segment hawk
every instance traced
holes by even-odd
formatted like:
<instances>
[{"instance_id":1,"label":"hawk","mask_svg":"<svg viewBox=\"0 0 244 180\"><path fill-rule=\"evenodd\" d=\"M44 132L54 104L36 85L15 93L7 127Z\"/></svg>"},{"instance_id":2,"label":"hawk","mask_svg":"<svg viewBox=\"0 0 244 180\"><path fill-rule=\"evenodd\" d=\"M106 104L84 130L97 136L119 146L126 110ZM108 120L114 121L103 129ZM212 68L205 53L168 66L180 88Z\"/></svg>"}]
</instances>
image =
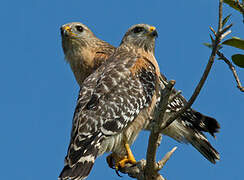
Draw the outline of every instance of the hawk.
<instances>
[{"instance_id":1,"label":"hawk","mask_svg":"<svg viewBox=\"0 0 244 180\"><path fill-rule=\"evenodd\" d=\"M103 65L99 67L96 71L86 78L82 84L80 91L76 108L74 115L70 143L66 159L66 164L59 178L63 180L67 179L78 180L85 179L89 174L96 158L106 152L112 152L113 159L115 160L115 167L122 167L127 163L136 163L135 159L130 149L130 145L134 142L139 132L147 125L148 117L155 105L159 89L159 78L160 74L158 64L154 56L154 52L155 40L157 36L156 28L145 24L137 24L128 29L122 40L121 44Z\"/></svg>"},{"instance_id":2,"label":"hawk","mask_svg":"<svg viewBox=\"0 0 244 180\"><path fill-rule=\"evenodd\" d=\"M104 41L97 38L88 27L78 22L75 22L64 25L61 27L62 45L65 56L65 58L69 63L78 84L81 85L85 79L87 77L102 64L103 64L114 51L115 47Z\"/></svg>"},{"instance_id":3,"label":"hawk","mask_svg":"<svg viewBox=\"0 0 244 180\"><path fill-rule=\"evenodd\" d=\"M81 23L77 22L73 22L63 25L61 28L62 43L63 49L66 59L69 63L79 85L82 87L83 80L108 59L116 49L115 47L100 39L96 37L88 27ZM218 122L213 118L202 114L203 113L198 112L191 108L190 108L178 118L169 126L163 130L162 134L166 135L180 142L192 144L200 153L212 163L216 163L216 160L220 159L219 153L214 149L205 136L202 132L207 132L214 136L214 133L218 132L220 126ZM166 115L169 116L181 109L188 101L181 95L179 95L168 105ZM160 80L165 84L167 84L167 80L165 76L161 73ZM150 123L146 128L146 130L149 130L153 123ZM174 96L177 92L174 88L171 96Z\"/></svg>"}]
</instances>

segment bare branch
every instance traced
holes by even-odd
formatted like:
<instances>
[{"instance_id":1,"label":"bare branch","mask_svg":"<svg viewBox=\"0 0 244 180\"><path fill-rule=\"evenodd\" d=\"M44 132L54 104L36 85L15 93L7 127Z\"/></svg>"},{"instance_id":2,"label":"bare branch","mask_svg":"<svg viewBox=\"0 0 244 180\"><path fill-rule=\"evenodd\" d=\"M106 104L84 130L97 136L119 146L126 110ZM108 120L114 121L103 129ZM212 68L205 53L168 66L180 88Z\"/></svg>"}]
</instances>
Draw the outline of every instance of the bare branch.
<instances>
[{"instance_id":1,"label":"bare branch","mask_svg":"<svg viewBox=\"0 0 244 180\"><path fill-rule=\"evenodd\" d=\"M162 99L161 97L158 107L160 108L156 108L154 114L155 122L156 122L152 128L152 130L150 134L149 139L147 151L147 158L146 156L147 163L145 169L145 173L146 179L157 179L160 175L158 174L158 170L156 160L156 154L158 146L158 140L161 136L160 125L162 122L164 118L164 114L166 110L169 98L173 87L175 83L175 81L171 80L166 86L166 87L161 89L160 92Z\"/></svg>"},{"instance_id":2,"label":"bare branch","mask_svg":"<svg viewBox=\"0 0 244 180\"><path fill-rule=\"evenodd\" d=\"M238 1L240 0L237 0L237 5L240 10L244 16L244 2L242 2L242 4Z\"/></svg>"},{"instance_id":3,"label":"bare branch","mask_svg":"<svg viewBox=\"0 0 244 180\"><path fill-rule=\"evenodd\" d=\"M129 163L124 166L126 167L121 168L120 171L121 172L125 174L127 174L131 177L139 180L143 180L145 179L144 174L144 169L146 165L146 161L147 160L143 159L139 161L134 165L130 164Z\"/></svg>"},{"instance_id":4,"label":"bare branch","mask_svg":"<svg viewBox=\"0 0 244 180\"><path fill-rule=\"evenodd\" d=\"M170 158L177 148L178 147L175 147L165 155L164 158L157 163L158 167L157 166L158 170L161 170L166 163Z\"/></svg>"},{"instance_id":5,"label":"bare branch","mask_svg":"<svg viewBox=\"0 0 244 180\"><path fill-rule=\"evenodd\" d=\"M231 25L228 25L223 29L221 33L223 34L224 33L230 29L233 25L234 24L229 24Z\"/></svg>"},{"instance_id":6,"label":"bare branch","mask_svg":"<svg viewBox=\"0 0 244 180\"><path fill-rule=\"evenodd\" d=\"M161 97L163 97L162 100L160 100L158 107L162 107L163 108L158 108L155 110L155 114L154 116L156 120L157 123L158 121L158 126L156 127L159 127L161 129L160 127L163 122L165 118L164 117L165 112L167 108L167 106L169 102L170 100L171 102L170 95L172 90L174 85L175 85L175 80L170 80L166 86L164 90L163 88L161 91ZM158 129L157 130L158 132Z\"/></svg>"},{"instance_id":7,"label":"bare branch","mask_svg":"<svg viewBox=\"0 0 244 180\"><path fill-rule=\"evenodd\" d=\"M233 65L224 55L224 54L219 51L217 51L217 55L218 55L220 59L224 60L224 61L229 67L232 72L237 84L237 86L240 90L240 91L244 92L244 87L242 86L236 71L234 66Z\"/></svg>"},{"instance_id":8,"label":"bare branch","mask_svg":"<svg viewBox=\"0 0 244 180\"><path fill-rule=\"evenodd\" d=\"M214 34L216 33L216 35L215 39L212 43L213 48L207 65L203 74L194 92L188 102L181 110L177 112L172 116L169 119L165 120L161 126L161 131L167 127L177 118L186 110L191 107L191 106L194 102L199 94L208 76L214 62L215 57L218 50L221 39L224 32L228 31L228 30L232 25L227 26L227 27L222 30L222 25L223 27L222 20L222 10L223 0L219 0L219 14L218 27L217 34L214 30L212 30ZM211 27L210 28L211 30Z\"/></svg>"},{"instance_id":9,"label":"bare branch","mask_svg":"<svg viewBox=\"0 0 244 180\"><path fill-rule=\"evenodd\" d=\"M212 31L215 36L217 36L217 34L214 29L210 26L210 30Z\"/></svg>"},{"instance_id":10,"label":"bare branch","mask_svg":"<svg viewBox=\"0 0 244 180\"><path fill-rule=\"evenodd\" d=\"M223 0L219 0L219 13L218 26L218 31L219 33L222 29L223 25L222 21L223 23L222 19L223 9Z\"/></svg>"},{"instance_id":11,"label":"bare branch","mask_svg":"<svg viewBox=\"0 0 244 180\"><path fill-rule=\"evenodd\" d=\"M215 40L214 39L212 35L210 33L210 37L212 44L213 44Z\"/></svg>"},{"instance_id":12,"label":"bare branch","mask_svg":"<svg viewBox=\"0 0 244 180\"><path fill-rule=\"evenodd\" d=\"M232 32L230 31L232 30L228 30L228 31L224 33L221 37L221 39L223 39Z\"/></svg>"}]
</instances>

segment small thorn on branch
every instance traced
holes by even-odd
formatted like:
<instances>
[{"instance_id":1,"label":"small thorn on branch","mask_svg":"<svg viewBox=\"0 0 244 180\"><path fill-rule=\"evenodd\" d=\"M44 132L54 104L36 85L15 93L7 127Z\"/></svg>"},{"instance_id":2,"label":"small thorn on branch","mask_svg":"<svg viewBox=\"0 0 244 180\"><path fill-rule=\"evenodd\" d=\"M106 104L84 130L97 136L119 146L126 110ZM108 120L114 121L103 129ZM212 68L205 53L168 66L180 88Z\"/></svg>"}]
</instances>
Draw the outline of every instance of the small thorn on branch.
<instances>
[{"instance_id":1,"label":"small thorn on branch","mask_svg":"<svg viewBox=\"0 0 244 180\"><path fill-rule=\"evenodd\" d=\"M217 36L217 34L214 29L210 26L210 30L212 31L215 36Z\"/></svg>"},{"instance_id":2,"label":"small thorn on branch","mask_svg":"<svg viewBox=\"0 0 244 180\"><path fill-rule=\"evenodd\" d=\"M229 30L233 25L234 24L229 24L231 25L228 25L223 29L221 31L222 34Z\"/></svg>"},{"instance_id":3,"label":"small thorn on branch","mask_svg":"<svg viewBox=\"0 0 244 180\"><path fill-rule=\"evenodd\" d=\"M210 36L212 44L213 44L214 40L213 36L210 34Z\"/></svg>"},{"instance_id":4,"label":"small thorn on branch","mask_svg":"<svg viewBox=\"0 0 244 180\"><path fill-rule=\"evenodd\" d=\"M158 161L157 166L157 170L161 170L164 166L166 163L170 158L177 148L176 146L164 156L162 160Z\"/></svg>"},{"instance_id":5,"label":"small thorn on branch","mask_svg":"<svg viewBox=\"0 0 244 180\"><path fill-rule=\"evenodd\" d=\"M221 39L223 39L232 32L231 31L230 29L229 31L228 31L223 34L222 33Z\"/></svg>"},{"instance_id":6,"label":"small thorn on branch","mask_svg":"<svg viewBox=\"0 0 244 180\"><path fill-rule=\"evenodd\" d=\"M238 76L234 66L231 62L231 61L227 59L224 55L224 54L219 51L217 51L217 55L219 56L219 59L223 60L229 67L229 68L231 71L236 81L237 85L237 86L240 90L240 91L244 92L244 88L241 84L240 80Z\"/></svg>"}]
</instances>

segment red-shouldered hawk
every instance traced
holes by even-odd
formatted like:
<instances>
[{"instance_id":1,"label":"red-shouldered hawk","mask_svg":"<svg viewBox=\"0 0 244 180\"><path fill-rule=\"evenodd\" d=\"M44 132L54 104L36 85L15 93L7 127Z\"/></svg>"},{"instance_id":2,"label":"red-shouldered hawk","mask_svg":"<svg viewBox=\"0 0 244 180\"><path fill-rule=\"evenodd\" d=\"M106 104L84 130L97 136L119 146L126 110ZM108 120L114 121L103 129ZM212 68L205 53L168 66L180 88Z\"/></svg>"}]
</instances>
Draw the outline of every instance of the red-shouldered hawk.
<instances>
[{"instance_id":1,"label":"red-shouldered hawk","mask_svg":"<svg viewBox=\"0 0 244 180\"><path fill-rule=\"evenodd\" d=\"M67 61L69 62L78 83L81 86L84 79L89 75L99 66L106 61L110 55L114 52L116 48L109 44L97 38L91 31L88 27L79 22L75 22L66 24L61 27L62 41L63 48ZM215 132L217 132L220 127L218 123L214 118L206 116L190 108L178 118L169 126L161 133L171 137L179 142L190 143L205 157L211 162L214 163L220 159L219 154L212 146L202 132L209 132L213 137ZM173 113L179 110L187 103L186 99L181 95L179 95L169 104L167 110L166 115L169 116ZM167 79L161 74L160 80L165 84L167 84ZM174 89L172 95L173 96L178 92ZM152 123L145 128L150 130Z\"/></svg>"},{"instance_id":2,"label":"red-shouldered hawk","mask_svg":"<svg viewBox=\"0 0 244 180\"><path fill-rule=\"evenodd\" d=\"M70 143L66 160L66 164L60 175L60 179L74 179L78 180L85 179L88 175L93 165L96 158L106 152L111 152L116 161L115 166L122 167L128 162L132 163L136 162L134 157L130 150L129 146L133 143L139 133L147 124L148 116L155 105L157 97L159 85L159 68L156 60L153 55L155 42L157 35L156 28L145 24L139 24L131 27L124 36L121 44L110 58L83 82L80 92L74 116Z\"/></svg>"},{"instance_id":3,"label":"red-shouldered hawk","mask_svg":"<svg viewBox=\"0 0 244 180\"><path fill-rule=\"evenodd\" d=\"M88 27L77 22L66 24L61 27L62 43L63 50L65 55L65 59L68 61L77 81L80 86L87 77L93 72L102 64L107 60L110 55L114 52L115 49L116 48L106 42L101 40L96 37Z\"/></svg>"}]
</instances>

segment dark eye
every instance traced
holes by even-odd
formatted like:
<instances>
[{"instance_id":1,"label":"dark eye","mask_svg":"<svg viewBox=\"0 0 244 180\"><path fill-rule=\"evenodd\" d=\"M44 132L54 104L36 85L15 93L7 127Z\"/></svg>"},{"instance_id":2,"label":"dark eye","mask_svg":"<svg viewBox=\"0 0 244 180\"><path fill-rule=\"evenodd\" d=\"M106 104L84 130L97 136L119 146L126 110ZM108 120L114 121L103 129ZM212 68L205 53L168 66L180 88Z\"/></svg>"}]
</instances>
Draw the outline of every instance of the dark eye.
<instances>
[{"instance_id":1,"label":"dark eye","mask_svg":"<svg viewBox=\"0 0 244 180\"><path fill-rule=\"evenodd\" d=\"M80 32L83 32L83 27L78 25L77 27L76 25L76 30Z\"/></svg>"},{"instance_id":2,"label":"dark eye","mask_svg":"<svg viewBox=\"0 0 244 180\"><path fill-rule=\"evenodd\" d=\"M142 27L135 27L133 30L134 33L138 33L144 31L144 28Z\"/></svg>"}]
</instances>

